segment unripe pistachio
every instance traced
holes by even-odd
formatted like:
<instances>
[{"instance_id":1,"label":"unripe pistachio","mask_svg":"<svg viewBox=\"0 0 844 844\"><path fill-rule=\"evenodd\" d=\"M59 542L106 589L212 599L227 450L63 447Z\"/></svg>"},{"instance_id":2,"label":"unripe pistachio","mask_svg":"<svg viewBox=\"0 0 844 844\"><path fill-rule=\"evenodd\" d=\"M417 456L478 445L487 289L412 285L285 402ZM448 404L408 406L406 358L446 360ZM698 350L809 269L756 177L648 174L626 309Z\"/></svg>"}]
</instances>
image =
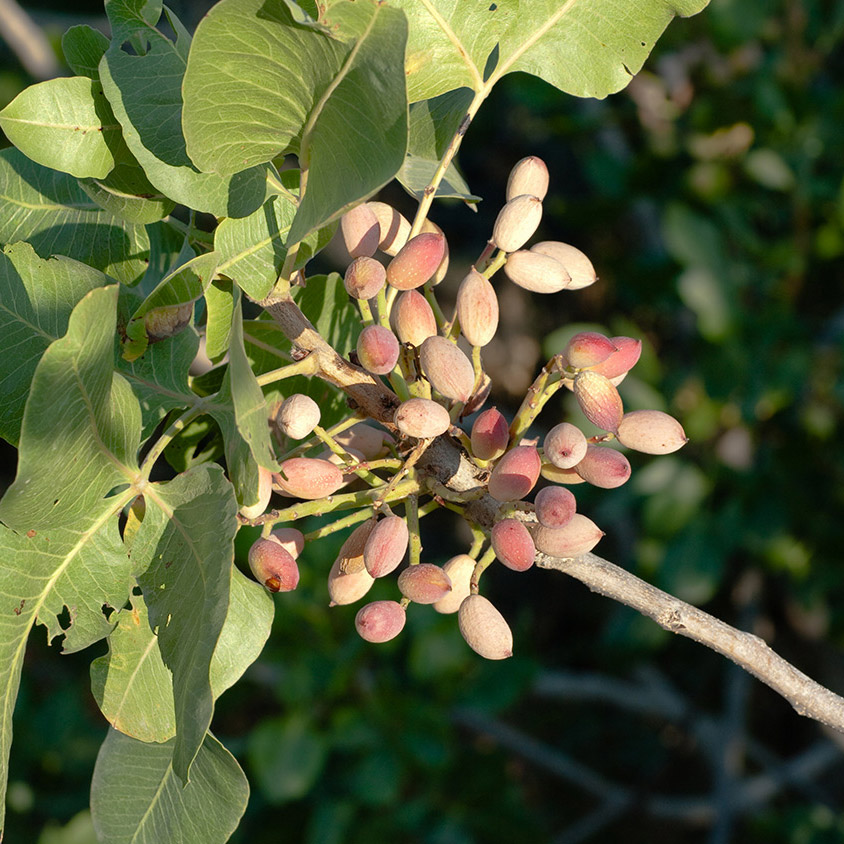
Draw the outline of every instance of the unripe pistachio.
<instances>
[{"instance_id":1,"label":"unripe pistachio","mask_svg":"<svg viewBox=\"0 0 844 844\"><path fill-rule=\"evenodd\" d=\"M298 558L304 548L305 542L302 532L294 528L279 528L271 532L270 536L280 543L283 548L288 551L294 559Z\"/></svg>"},{"instance_id":2,"label":"unripe pistachio","mask_svg":"<svg viewBox=\"0 0 844 844\"><path fill-rule=\"evenodd\" d=\"M541 460L535 446L522 445L514 448L504 454L495 465L489 480L488 489L491 496L501 502L519 500L524 498L534 487L539 477L541 469Z\"/></svg>"},{"instance_id":3,"label":"unripe pistachio","mask_svg":"<svg viewBox=\"0 0 844 844\"><path fill-rule=\"evenodd\" d=\"M362 367L372 374L383 375L390 373L397 363L400 351L399 343L392 331L380 325L370 325L363 329L358 338L356 348L358 359Z\"/></svg>"},{"instance_id":4,"label":"unripe pistachio","mask_svg":"<svg viewBox=\"0 0 844 844\"><path fill-rule=\"evenodd\" d=\"M408 567L402 571L398 578L397 585L402 594L413 602L421 604L433 604L440 600L452 590L451 580L441 567L432 564L420 563Z\"/></svg>"},{"instance_id":5,"label":"unripe pistachio","mask_svg":"<svg viewBox=\"0 0 844 844\"><path fill-rule=\"evenodd\" d=\"M521 249L537 230L542 216L542 201L535 196L523 193L508 200L499 213L494 226L492 240L496 247L508 253Z\"/></svg>"},{"instance_id":6,"label":"unripe pistachio","mask_svg":"<svg viewBox=\"0 0 844 844\"><path fill-rule=\"evenodd\" d=\"M586 553L596 546L604 534L596 524L581 514L576 513L567 524L559 528L550 528L537 524L533 529L533 535L537 550L551 556L570 558Z\"/></svg>"},{"instance_id":7,"label":"unripe pistachio","mask_svg":"<svg viewBox=\"0 0 844 844\"><path fill-rule=\"evenodd\" d=\"M431 286L436 286L444 279L447 273L449 265L449 251L448 242L442 230L437 224L426 218L421 228L421 232L432 232L442 234L444 241L444 254L440 264L429 282Z\"/></svg>"},{"instance_id":8,"label":"unripe pistachio","mask_svg":"<svg viewBox=\"0 0 844 844\"><path fill-rule=\"evenodd\" d=\"M569 273L563 265L550 256L538 253L531 250L518 250L508 255L503 271L512 282L529 291L545 294L555 293L568 288L571 280Z\"/></svg>"},{"instance_id":9,"label":"unripe pistachio","mask_svg":"<svg viewBox=\"0 0 844 844\"><path fill-rule=\"evenodd\" d=\"M299 580L299 572L297 564L293 556L281 544L273 535L267 538L260 538L253 543L248 554L248 563L255 578L271 592L285 592L295 590Z\"/></svg>"},{"instance_id":10,"label":"unripe pistachio","mask_svg":"<svg viewBox=\"0 0 844 844\"><path fill-rule=\"evenodd\" d=\"M396 601L383 600L369 603L362 607L358 612L355 618L355 626L358 633L364 640L373 643L383 643L396 637L404 627L406 619L406 612L404 607Z\"/></svg>"},{"instance_id":11,"label":"unripe pistachio","mask_svg":"<svg viewBox=\"0 0 844 844\"><path fill-rule=\"evenodd\" d=\"M321 414L318 404L310 397L303 394L293 394L284 400L276 416L277 423L281 431L287 436L295 440L300 440L310 435L319 423Z\"/></svg>"},{"instance_id":12,"label":"unripe pistachio","mask_svg":"<svg viewBox=\"0 0 844 844\"><path fill-rule=\"evenodd\" d=\"M555 528L562 527L569 522L576 512L576 501L574 496L569 490L559 486L550 486L542 489L537 493L534 502L537 519L544 527Z\"/></svg>"},{"instance_id":13,"label":"unripe pistachio","mask_svg":"<svg viewBox=\"0 0 844 844\"><path fill-rule=\"evenodd\" d=\"M490 535L491 544L499 561L507 567L515 571L525 571L533 565L536 551L534 543L529 531L523 522L513 518L507 518L498 522L492 527Z\"/></svg>"},{"instance_id":14,"label":"unripe pistachio","mask_svg":"<svg viewBox=\"0 0 844 844\"><path fill-rule=\"evenodd\" d=\"M433 400L416 397L405 401L397 408L394 419L396 425L403 435L422 439L439 436L447 431L452 423L447 409Z\"/></svg>"},{"instance_id":15,"label":"unripe pistachio","mask_svg":"<svg viewBox=\"0 0 844 844\"><path fill-rule=\"evenodd\" d=\"M509 429L505 417L495 408L490 408L480 414L475 420L472 427L470 436L473 455L480 460L489 460L497 458L506 451L509 440Z\"/></svg>"},{"instance_id":16,"label":"unripe pistachio","mask_svg":"<svg viewBox=\"0 0 844 844\"><path fill-rule=\"evenodd\" d=\"M549 175L547 167L543 160L535 156L527 156L515 164L509 175L506 190L506 199L509 200L519 195L526 194L532 195L543 200L547 193L549 185Z\"/></svg>"},{"instance_id":17,"label":"unripe pistachio","mask_svg":"<svg viewBox=\"0 0 844 844\"><path fill-rule=\"evenodd\" d=\"M688 442L688 438L679 422L669 415L657 410L637 410L625 414L618 426L617 437L622 444L637 451L650 454L667 454L676 451Z\"/></svg>"},{"instance_id":18,"label":"unripe pistachio","mask_svg":"<svg viewBox=\"0 0 844 844\"><path fill-rule=\"evenodd\" d=\"M513 642L512 633L505 619L489 600L478 594L471 594L461 603L458 614L458 623L461 634L469 646L482 657L493 660L504 659L513 655Z\"/></svg>"},{"instance_id":19,"label":"unripe pistachio","mask_svg":"<svg viewBox=\"0 0 844 844\"><path fill-rule=\"evenodd\" d=\"M445 247L445 237L437 232L427 232L418 234L406 243L386 267L386 280L389 285L400 290L408 290L420 287L432 277L442 261Z\"/></svg>"},{"instance_id":20,"label":"unripe pistachio","mask_svg":"<svg viewBox=\"0 0 844 844\"><path fill-rule=\"evenodd\" d=\"M465 402L471 394L474 386L475 375L471 362L459 348L444 337L433 336L426 339L420 348L420 360L424 374L433 387L445 397Z\"/></svg>"},{"instance_id":21,"label":"unripe pistachio","mask_svg":"<svg viewBox=\"0 0 844 844\"><path fill-rule=\"evenodd\" d=\"M563 352L564 357L570 366L576 369L592 368L605 361L614 353L618 351L618 347L606 336L597 332L587 331L575 334L568 342Z\"/></svg>"},{"instance_id":22,"label":"unripe pistachio","mask_svg":"<svg viewBox=\"0 0 844 844\"><path fill-rule=\"evenodd\" d=\"M589 445L586 455L575 467L575 471L586 481L594 486L609 489L616 488L622 485L629 479L631 472L631 467L625 455L615 449L604 446Z\"/></svg>"},{"instance_id":23,"label":"unripe pistachio","mask_svg":"<svg viewBox=\"0 0 844 844\"><path fill-rule=\"evenodd\" d=\"M499 309L498 300L493 286L483 275L472 268L461 283L457 295L457 314L461 331L472 346L485 346L491 341L497 330L499 318Z\"/></svg>"},{"instance_id":24,"label":"unripe pistachio","mask_svg":"<svg viewBox=\"0 0 844 844\"><path fill-rule=\"evenodd\" d=\"M392 320L395 332L402 343L409 343L418 347L429 337L437 335L437 325L435 316L431 307L423 295L416 290L409 290L404 292L396 299L392 315Z\"/></svg>"},{"instance_id":25,"label":"unripe pistachio","mask_svg":"<svg viewBox=\"0 0 844 844\"><path fill-rule=\"evenodd\" d=\"M575 247L558 241L544 241L531 246L531 251L536 253L550 256L563 265L572 279L566 287L570 290L581 289L594 283L597 279L593 265L587 256L581 251Z\"/></svg>"},{"instance_id":26,"label":"unripe pistachio","mask_svg":"<svg viewBox=\"0 0 844 844\"><path fill-rule=\"evenodd\" d=\"M372 257L362 256L357 258L348 265L344 277L344 286L347 292L352 298L360 300L367 300L376 296L386 283L386 270L381 262Z\"/></svg>"},{"instance_id":27,"label":"unripe pistachio","mask_svg":"<svg viewBox=\"0 0 844 844\"><path fill-rule=\"evenodd\" d=\"M475 559L465 554L460 554L448 560L443 566L443 570L448 576L452 584L452 590L433 604L433 609L440 613L445 614L457 613L462 602L470 593L470 582L476 563Z\"/></svg>"},{"instance_id":28,"label":"unripe pistachio","mask_svg":"<svg viewBox=\"0 0 844 844\"><path fill-rule=\"evenodd\" d=\"M367 538L363 551L363 557L364 565L372 576L377 578L389 574L399 566L407 550L409 542L409 531L405 520L395 515L389 515L378 521Z\"/></svg>"},{"instance_id":29,"label":"unripe pistachio","mask_svg":"<svg viewBox=\"0 0 844 844\"><path fill-rule=\"evenodd\" d=\"M543 442L543 450L545 459L550 461L554 466L563 469L570 469L578 463L586 453L588 443L585 436L581 430L571 423L563 422L555 426L547 433Z\"/></svg>"},{"instance_id":30,"label":"unripe pistachio","mask_svg":"<svg viewBox=\"0 0 844 844\"><path fill-rule=\"evenodd\" d=\"M240 507L240 513L246 519L256 519L264 513L269 503L272 492L272 472L264 467L258 466L259 478L258 500L254 505Z\"/></svg>"},{"instance_id":31,"label":"unripe pistachio","mask_svg":"<svg viewBox=\"0 0 844 844\"><path fill-rule=\"evenodd\" d=\"M410 222L399 212L391 206L382 202L372 201L364 204L374 213L379 225L379 248L389 255L394 256L407 242L411 228Z\"/></svg>"},{"instance_id":32,"label":"unripe pistachio","mask_svg":"<svg viewBox=\"0 0 844 844\"><path fill-rule=\"evenodd\" d=\"M585 370L580 372L575 376L573 384L573 392L585 416L595 425L603 430L615 433L623 415L623 407L621 398L616 388L609 379L590 370Z\"/></svg>"},{"instance_id":33,"label":"unripe pistachio","mask_svg":"<svg viewBox=\"0 0 844 844\"><path fill-rule=\"evenodd\" d=\"M573 485L585 483L585 480L577 473L575 468L560 468L548 462L543 462L541 472L541 477L553 483L560 484Z\"/></svg>"},{"instance_id":34,"label":"unripe pistachio","mask_svg":"<svg viewBox=\"0 0 844 844\"><path fill-rule=\"evenodd\" d=\"M372 460L382 456L388 451L388 443L393 442L393 438L384 430L375 428L365 423L358 423L335 435L334 440L348 450L355 449L361 452L366 460Z\"/></svg>"},{"instance_id":35,"label":"unripe pistachio","mask_svg":"<svg viewBox=\"0 0 844 844\"><path fill-rule=\"evenodd\" d=\"M155 308L147 313L144 317L144 325L150 343L160 341L174 336L187 327L193 317L193 302L185 304Z\"/></svg>"},{"instance_id":36,"label":"unripe pistachio","mask_svg":"<svg viewBox=\"0 0 844 844\"><path fill-rule=\"evenodd\" d=\"M347 250L352 258L372 256L378 248L380 239L380 229L378 220L373 211L366 203L351 209L342 216L340 224L341 233Z\"/></svg>"},{"instance_id":37,"label":"unripe pistachio","mask_svg":"<svg viewBox=\"0 0 844 844\"><path fill-rule=\"evenodd\" d=\"M282 492L294 497L310 500L315 500L332 494L343 485L343 475L339 468L328 461L315 458L296 457L286 460L281 465L281 471L273 475L274 485Z\"/></svg>"},{"instance_id":38,"label":"unripe pistachio","mask_svg":"<svg viewBox=\"0 0 844 844\"><path fill-rule=\"evenodd\" d=\"M616 347L616 351L600 363L591 367L593 371L613 380L624 376L637 362L641 354L642 342L633 338L621 336L609 338Z\"/></svg>"},{"instance_id":39,"label":"unripe pistachio","mask_svg":"<svg viewBox=\"0 0 844 844\"><path fill-rule=\"evenodd\" d=\"M334 563L328 575L328 589L330 600L330 606L351 604L363 597L370 589L375 580L363 566L356 571L345 574L340 570L340 559L338 558Z\"/></svg>"},{"instance_id":40,"label":"unripe pistachio","mask_svg":"<svg viewBox=\"0 0 844 844\"><path fill-rule=\"evenodd\" d=\"M366 544L376 525L375 518L370 518L355 528L341 546L336 560L339 570L343 574L349 574L357 572L365 568L364 553Z\"/></svg>"}]
</instances>

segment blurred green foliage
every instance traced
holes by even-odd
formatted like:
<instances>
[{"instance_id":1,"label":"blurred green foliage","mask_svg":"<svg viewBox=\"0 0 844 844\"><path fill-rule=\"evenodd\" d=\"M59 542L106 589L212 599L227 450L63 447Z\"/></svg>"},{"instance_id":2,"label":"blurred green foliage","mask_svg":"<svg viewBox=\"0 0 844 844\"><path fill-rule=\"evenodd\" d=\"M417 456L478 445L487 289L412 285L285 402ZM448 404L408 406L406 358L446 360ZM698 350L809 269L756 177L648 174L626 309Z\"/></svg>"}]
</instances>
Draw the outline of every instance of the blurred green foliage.
<instances>
[{"instance_id":1,"label":"blurred green foliage","mask_svg":"<svg viewBox=\"0 0 844 844\"><path fill-rule=\"evenodd\" d=\"M460 161L471 190L485 197L476 216L457 204L434 212L465 267L490 231L511 165L529 153L544 157L553 177L540 237L570 241L591 256L602 281L584 292L520 301L518 324L505 324L499 356L525 348L526 371L562 347L566 335L584 324L645 338L644 358L620 389L629 407L659 407L681 418L692 443L676 455L653 460L635 455L632 483L609 493L578 489L579 507L607 529L600 553L733 624L751 625L800 668L836 690L844 687L844 529L844 451L840 444L844 406L844 48L844 5L828 0L714 0L701 16L673 23L629 89L605 101L576 101L524 75L508 77L469 130ZM719 800L717 784L693 724L728 711L736 674L723 660L552 573L490 570L484 587L515 627L517 656L503 663L483 663L461 642L454 619L411 606L407 630L398 641L374 648L353 635L354 608L326 609L325 575L342 537L313 546L298 592L278 597L274 635L261 659L219 703L214 729L244 764L254 795L234 842L487 844L554 841L597 806L594 795L556 774L550 757L561 753L636 794L638 806L580 840L592 842L714 842L711 823L661 816L648 807L654 794ZM59 657L36 635L30 646L16 714L7 840L49 844L90 844L94 839L85 810L91 768L105 728L87 689L90 653ZM785 790L734 824L730 841L772 844L841 842L841 763L821 780ZM688 710L678 722L588 700L539 698L532 690L544 673L555 670L594 672L623 679L654 669L685 696ZM770 758L788 758L820 738L817 726L801 719L775 695L752 681L738 719ZM422 535L431 561L463 550L448 521L424 522ZM2 105L29 82L7 51L0 77ZM519 753L484 733L487 718L522 731ZM548 427L576 410L566 396L540 419ZM515 378L494 396L502 407L524 386ZM551 755L545 765L527 750L526 735ZM195 20L206 5L176 9ZM252 538L241 531L241 559Z\"/></svg>"}]
</instances>

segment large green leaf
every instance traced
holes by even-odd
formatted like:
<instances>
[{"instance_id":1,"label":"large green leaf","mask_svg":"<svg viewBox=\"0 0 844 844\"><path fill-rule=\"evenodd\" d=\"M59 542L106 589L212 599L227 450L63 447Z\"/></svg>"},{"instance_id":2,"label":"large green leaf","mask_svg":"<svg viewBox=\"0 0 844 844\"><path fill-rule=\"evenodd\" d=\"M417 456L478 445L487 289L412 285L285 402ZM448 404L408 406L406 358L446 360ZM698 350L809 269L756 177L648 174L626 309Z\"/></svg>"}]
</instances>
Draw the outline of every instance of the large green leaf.
<instances>
[{"instance_id":1,"label":"large green leaf","mask_svg":"<svg viewBox=\"0 0 844 844\"><path fill-rule=\"evenodd\" d=\"M132 543L131 552L134 565L144 573L138 577L149 613L149 623L157 633L162 658L173 675L173 692L177 732L172 767L184 782L210 724L214 702L209 676L210 664L228 611L237 505L231 485L217 465L202 465L166 483L151 484L144 490L145 514Z\"/></svg>"},{"instance_id":2,"label":"large green leaf","mask_svg":"<svg viewBox=\"0 0 844 844\"><path fill-rule=\"evenodd\" d=\"M120 218L132 223L146 224L156 222L169 214L173 210L175 203L158 190L150 183L141 167L136 163L126 163L120 162L104 180L90 179L80 180L80 186L99 206Z\"/></svg>"},{"instance_id":3,"label":"large green leaf","mask_svg":"<svg viewBox=\"0 0 844 844\"><path fill-rule=\"evenodd\" d=\"M0 239L0 245L23 240L29 241L40 256L46 258L54 254L66 255L102 271L119 281L131 284L144 274L150 241L143 226L130 224L103 210L86 195L75 178L40 166L15 149L0 150Z\"/></svg>"},{"instance_id":4,"label":"large green leaf","mask_svg":"<svg viewBox=\"0 0 844 844\"><path fill-rule=\"evenodd\" d=\"M675 15L689 16L702 10L709 0L640 0L634 3L623 0L532 0L528 4L519 0L499 0L493 3L462 3L451 0L393 0L408 16L410 27L407 52L408 88L411 102L427 99L463 86L482 93L508 72L522 71L536 75L558 88L576 96L602 98L625 87L642 66L655 43Z\"/></svg>"},{"instance_id":5,"label":"large green leaf","mask_svg":"<svg viewBox=\"0 0 844 844\"><path fill-rule=\"evenodd\" d=\"M89 77L93 79L98 79L98 65L110 42L108 38L101 32L86 24L71 26L63 35L61 45L68 65L75 74Z\"/></svg>"},{"instance_id":6,"label":"large green leaf","mask_svg":"<svg viewBox=\"0 0 844 844\"><path fill-rule=\"evenodd\" d=\"M11 142L30 158L40 164L79 177L103 178L115 167L113 149L120 145L120 127L116 122L98 81L82 76L52 79L26 88L0 112L0 126Z\"/></svg>"},{"instance_id":7,"label":"large green leaf","mask_svg":"<svg viewBox=\"0 0 844 844\"><path fill-rule=\"evenodd\" d=\"M44 352L34 374L21 428L17 476L0 503L0 521L21 532L70 526L81 530L113 509L113 501L126 495L107 497L115 487L125 487L138 477L137 456L141 420L138 402L124 378L113 371L116 318L117 286L94 289L83 297L70 315L67 333Z\"/></svg>"},{"instance_id":8,"label":"large green leaf","mask_svg":"<svg viewBox=\"0 0 844 844\"><path fill-rule=\"evenodd\" d=\"M327 12L331 32L298 23L285 0L221 0L200 23L192 45L184 84L185 102L183 122L189 156L201 170L226 174L269 160L285 150L296 150L309 172L308 186L290 232L289 240L295 243L389 181L402 166L407 142L407 117L403 62L406 27L404 16L384 3L339 1Z\"/></svg>"},{"instance_id":9,"label":"large green leaf","mask_svg":"<svg viewBox=\"0 0 844 844\"><path fill-rule=\"evenodd\" d=\"M36 366L47 347L66 332L71 310L88 291L107 285L108 279L101 272L71 259L60 257L44 260L39 258L28 243L22 242L5 247L0 254L0 436L17 446L25 403Z\"/></svg>"},{"instance_id":10,"label":"large green leaf","mask_svg":"<svg viewBox=\"0 0 844 844\"><path fill-rule=\"evenodd\" d=\"M111 729L97 758L91 789L91 810L98 841L102 844L225 844L236 828L245 810L249 794L247 780L235 759L211 733L205 736L196 758L190 783L183 787L171 762L174 751L174 739L165 744L142 743Z\"/></svg>"},{"instance_id":11,"label":"large green leaf","mask_svg":"<svg viewBox=\"0 0 844 844\"><path fill-rule=\"evenodd\" d=\"M268 166L259 166L228 176L198 172L187 156L181 128L182 102L182 81L190 38L171 11L167 11L168 20L177 34L177 40L172 42L156 29L153 22L156 3L143 5L134 0L113 0L105 5L112 25L118 27L121 37L115 37L100 64L99 71L105 93L122 128L126 144L145 171L151 183L166 196L189 207L219 216L246 216L261 206L268 194L267 182ZM132 36L149 42L149 49L141 55L131 54L123 49L124 40Z\"/></svg>"},{"instance_id":12,"label":"large green leaf","mask_svg":"<svg viewBox=\"0 0 844 844\"><path fill-rule=\"evenodd\" d=\"M165 742L176 734L171 672L164 665L158 646L158 641L149 624L147 610L141 596L133 596L131 608L120 611L116 627L109 637L109 654L94 660L91 667L92 691L104 715L115 729L142 741ZM263 587L247 578L236 568L232 566L230 604L210 666L210 685L215 699L234 684L259 655L269 635L274 607L272 599Z\"/></svg>"}]
</instances>

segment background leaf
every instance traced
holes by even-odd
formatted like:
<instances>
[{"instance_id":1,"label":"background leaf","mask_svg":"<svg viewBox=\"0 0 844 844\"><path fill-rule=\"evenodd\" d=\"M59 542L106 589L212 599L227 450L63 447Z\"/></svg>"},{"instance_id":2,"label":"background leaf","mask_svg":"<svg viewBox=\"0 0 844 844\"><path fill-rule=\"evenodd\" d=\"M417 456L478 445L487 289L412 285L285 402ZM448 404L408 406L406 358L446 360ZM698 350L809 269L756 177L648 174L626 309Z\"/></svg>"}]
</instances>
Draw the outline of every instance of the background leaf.
<instances>
[{"instance_id":1,"label":"background leaf","mask_svg":"<svg viewBox=\"0 0 844 844\"><path fill-rule=\"evenodd\" d=\"M86 24L71 26L62 36L61 45L67 64L76 75L99 79L98 68L99 62L110 44L109 39L101 32Z\"/></svg>"},{"instance_id":2,"label":"background leaf","mask_svg":"<svg viewBox=\"0 0 844 844\"><path fill-rule=\"evenodd\" d=\"M160 192L150 183L141 167L136 163L127 163L119 162L104 180L90 179L80 180L80 186L99 206L120 218L132 223L144 224L156 222L169 214L176 204Z\"/></svg>"}]
</instances>

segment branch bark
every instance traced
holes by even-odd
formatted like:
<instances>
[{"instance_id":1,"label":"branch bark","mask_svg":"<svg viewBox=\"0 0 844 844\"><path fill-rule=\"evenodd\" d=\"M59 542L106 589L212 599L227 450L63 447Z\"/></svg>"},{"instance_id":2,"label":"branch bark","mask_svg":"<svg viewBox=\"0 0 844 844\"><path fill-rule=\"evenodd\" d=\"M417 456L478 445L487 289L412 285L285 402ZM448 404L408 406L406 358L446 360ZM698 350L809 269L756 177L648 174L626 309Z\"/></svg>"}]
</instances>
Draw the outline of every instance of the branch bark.
<instances>
[{"instance_id":1,"label":"branch bark","mask_svg":"<svg viewBox=\"0 0 844 844\"><path fill-rule=\"evenodd\" d=\"M633 608L652 619L667 631L693 639L723 655L776 691L789 702L798 714L814 719L840 732L844 732L844 699L801 672L774 651L760 637L736 629L709 614L662 591L616 565L591 553L572 559L555 558L539 553L536 562L539 567L558 570L584 583L589 589Z\"/></svg>"}]
</instances>

